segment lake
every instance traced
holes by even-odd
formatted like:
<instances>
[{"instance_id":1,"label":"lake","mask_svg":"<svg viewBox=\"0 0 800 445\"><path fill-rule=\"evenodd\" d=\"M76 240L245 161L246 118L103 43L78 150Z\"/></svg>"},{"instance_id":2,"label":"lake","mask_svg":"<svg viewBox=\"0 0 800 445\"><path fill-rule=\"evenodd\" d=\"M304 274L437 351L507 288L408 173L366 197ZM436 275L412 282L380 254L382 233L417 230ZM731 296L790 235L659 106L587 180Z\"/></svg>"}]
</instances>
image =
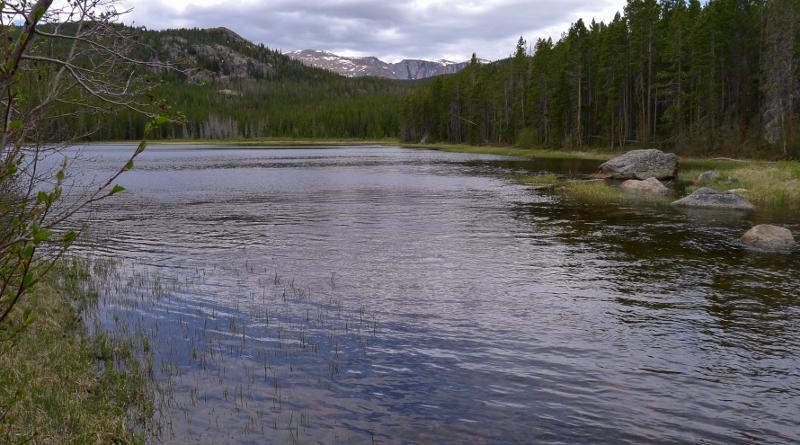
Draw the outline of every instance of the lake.
<instances>
[{"instance_id":1,"label":"lake","mask_svg":"<svg viewBox=\"0 0 800 445\"><path fill-rule=\"evenodd\" d=\"M169 444L220 443L402 444L637 443L779 444L800 442L800 257L749 252L737 240L755 222L781 223L800 234L800 217L786 214L689 213L664 207L583 205L512 182L510 174L546 172L577 176L594 171L598 162L535 160L385 147L291 148L153 145L141 156L135 169L119 180L128 190L88 214L93 235L77 249L82 256L116 259L116 270L106 284L96 318L99 330L140 339L161 389L157 403L161 442ZM79 182L102 176L121 164L134 146L84 146L74 169L83 172Z\"/></svg>"}]
</instances>

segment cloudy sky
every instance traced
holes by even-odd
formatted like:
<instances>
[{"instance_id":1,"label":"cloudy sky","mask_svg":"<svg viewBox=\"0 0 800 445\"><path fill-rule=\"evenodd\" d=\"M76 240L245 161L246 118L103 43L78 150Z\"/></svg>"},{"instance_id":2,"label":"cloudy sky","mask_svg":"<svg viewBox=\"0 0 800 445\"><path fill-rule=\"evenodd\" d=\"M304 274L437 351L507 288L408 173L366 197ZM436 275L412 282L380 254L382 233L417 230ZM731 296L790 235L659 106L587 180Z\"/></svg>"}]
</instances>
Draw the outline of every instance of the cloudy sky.
<instances>
[{"instance_id":1,"label":"cloudy sky","mask_svg":"<svg viewBox=\"0 0 800 445\"><path fill-rule=\"evenodd\" d=\"M344 55L373 55L388 61L397 61L404 58L467 60L473 51L483 58L496 59L509 56L520 34L532 43L537 37L556 37L578 18L608 21L624 6L625 0L312 0L247 0L235 1L201 0L123 0L124 5L134 7L126 21L154 29L181 27L228 27L250 40L286 51L301 49L321 49Z\"/></svg>"}]
</instances>

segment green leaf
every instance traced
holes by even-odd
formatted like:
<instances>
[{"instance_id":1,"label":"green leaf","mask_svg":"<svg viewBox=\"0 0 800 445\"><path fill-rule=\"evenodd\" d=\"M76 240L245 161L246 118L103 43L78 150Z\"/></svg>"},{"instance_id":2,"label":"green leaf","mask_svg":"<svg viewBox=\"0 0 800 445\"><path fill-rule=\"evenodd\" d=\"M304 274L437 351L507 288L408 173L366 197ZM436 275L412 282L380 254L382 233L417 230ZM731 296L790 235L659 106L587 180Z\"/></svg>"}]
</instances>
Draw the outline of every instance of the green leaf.
<instances>
[{"instance_id":1,"label":"green leaf","mask_svg":"<svg viewBox=\"0 0 800 445\"><path fill-rule=\"evenodd\" d=\"M128 171L134 168L134 162L131 160L129 160L123 168L123 171Z\"/></svg>"},{"instance_id":2,"label":"green leaf","mask_svg":"<svg viewBox=\"0 0 800 445\"><path fill-rule=\"evenodd\" d=\"M44 203L48 202L49 196L46 192L42 191L39 191L37 195L37 201L40 203Z\"/></svg>"},{"instance_id":3,"label":"green leaf","mask_svg":"<svg viewBox=\"0 0 800 445\"><path fill-rule=\"evenodd\" d=\"M43 6L39 6L35 11L35 19L37 22L43 17L45 13L47 8Z\"/></svg>"},{"instance_id":4,"label":"green leaf","mask_svg":"<svg viewBox=\"0 0 800 445\"><path fill-rule=\"evenodd\" d=\"M34 243L38 244L52 237L53 233L49 231L45 230L37 230L34 234Z\"/></svg>"},{"instance_id":5,"label":"green leaf","mask_svg":"<svg viewBox=\"0 0 800 445\"><path fill-rule=\"evenodd\" d=\"M25 260L29 260L32 258L34 251L34 245L32 244L27 244L23 250L22 251L22 258Z\"/></svg>"},{"instance_id":6,"label":"green leaf","mask_svg":"<svg viewBox=\"0 0 800 445\"><path fill-rule=\"evenodd\" d=\"M159 115L155 117L154 122L155 126L161 126L166 124L170 122L170 119L164 116L160 115Z\"/></svg>"},{"instance_id":7,"label":"green leaf","mask_svg":"<svg viewBox=\"0 0 800 445\"><path fill-rule=\"evenodd\" d=\"M114 186L109 194L110 195L114 195L121 192L125 191L125 187L124 187L121 185L118 184Z\"/></svg>"},{"instance_id":8,"label":"green leaf","mask_svg":"<svg viewBox=\"0 0 800 445\"><path fill-rule=\"evenodd\" d=\"M13 131L14 130L18 130L22 128L23 124L21 120L14 120L10 121L8 126L9 130Z\"/></svg>"},{"instance_id":9,"label":"green leaf","mask_svg":"<svg viewBox=\"0 0 800 445\"><path fill-rule=\"evenodd\" d=\"M37 224L33 224L31 228L32 233L33 237L33 243L38 244L52 237L52 232L46 230L42 230Z\"/></svg>"},{"instance_id":10,"label":"green leaf","mask_svg":"<svg viewBox=\"0 0 800 445\"><path fill-rule=\"evenodd\" d=\"M64 242L65 247L69 247L76 239L78 235L74 230L71 230L64 234L62 238L63 244Z\"/></svg>"},{"instance_id":11,"label":"green leaf","mask_svg":"<svg viewBox=\"0 0 800 445\"><path fill-rule=\"evenodd\" d=\"M140 154L145 150L147 146L147 142L145 141L141 141L135 152L135 155L139 155Z\"/></svg>"},{"instance_id":12,"label":"green leaf","mask_svg":"<svg viewBox=\"0 0 800 445\"><path fill-rule=\"evenodd\" d=\"M16 163L9 163L7 167L7 171L8 175L14 175L18 171L18 167Z\"/></svg>"},{"instance_id":13,"label":"green leaf","mask_svg":"<svg viewBox=\"0 0 800 445\"><path fill-rule=\"evenodd\" d=\"M32 272L27 272L23 278L22 287L26 289L28 289L32 287L37 281Z\"/></svg>"},{"instance_id":14,"label":"green leaf","mask_svg":"<svg viewBox=\"0 0 800 445\"><path fill-rule=\"evenodd\" d=\"M58 183L62 183L64 181L65 175L64 171L63 170L59 170L56 175L56 180L57 178Z\"/></svg>"}]
</instances>

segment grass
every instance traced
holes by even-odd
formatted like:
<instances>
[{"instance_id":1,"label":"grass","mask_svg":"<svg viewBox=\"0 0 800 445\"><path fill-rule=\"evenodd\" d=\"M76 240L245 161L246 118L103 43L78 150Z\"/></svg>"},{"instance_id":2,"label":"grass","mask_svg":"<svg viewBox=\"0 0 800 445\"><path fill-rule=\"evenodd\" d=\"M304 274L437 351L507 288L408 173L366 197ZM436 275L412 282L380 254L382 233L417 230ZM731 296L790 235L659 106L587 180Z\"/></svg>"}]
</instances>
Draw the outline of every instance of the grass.
<instances>
[{"instance_id":1,"label":"grass","mask_svg":"<svg viewBox=\"0 0 800 445\"><path fill-rule=\"evenodd\" d=\"M740 161L721 159L698 159L690 158L681 160L681 168L678 179L682 182L691 184L698 175L709 170L716 170L721 174L716 180L701 184L693 184L686 188L689 193L702 186L720 190L745 189L740 193L756 206L763 209L792 210L800 209L800 161L783 161L777 162L755 161ZM517 182L539 188L551 185L564 196L575 201L587 203L623 204L640 202L661 203L670 201L669 197L628 193L601 181L561 181L554 175L522 176L513 178ZM574 155L581 158L602 160L610 156L599 153L568 153L553 151L545 153L551 156L567 158ZM504 149L498 148L496 154L507 154L514 155L518 151L530 152L535 158L541 150ZM446 150L458 151L459 146L452 146ZM477 147L478 152L483 152L481 147Z\"/></svg>"},{"instance_id":2,"label":"grass","mask_svg":"<svg viewBox=\"0 0 800 445\"><path fill-rule=\"evenodd\" d=\"M89 335L81 315L81 310L92 304L92 294L71 295L66 291L84 276L74 269L65 269L59 282L48 280L38 285L23 303L36 317L32 324L20 332L13 344L4 338L0 350L0 442L7 444L81 444L144 443L144 433L134 425L149 419L153 411L146 378L128 346L116 344L103 335ZM22 310L17 310L12 323L20 324Z\"/></svg>"},{"instance_id":3,"label":"grass","mask_svg":"<svg viewBox=\"0 0 800 445\"><path fill-rule=\"evenodd\" d=\"M539 148L522 148L511 146L502 146L484 145L478 146L462 144L429 144L407 143L401 142L398 138L356 139L272 138L258 138L242 139L180 139L154 140L148 141L154 144L171 145L192 145L209 144L213 145L252 146L307 147L371 146L377 145L392 146L398 146L406 148L427 149L449 152L488 154L529 158L576 159L582 159L604 161L612 157L613 153L606 150L582 151L564 151ZM139 141L96 141L89 144L131 144Z\"/></svg>"},{"instance_id":4,"label":"grass","mask_svg":"<svg viewBox=\"0 0 800 445\"><path fill-rule=\"evenodd\" d=\"M516 182L537 189L543 189L552 190L554 194L559 195L571 201L586 204L614 205L625 204L666 204L672 201L669 196L634 193L627 192L602 180L594 180L590 181L563 179L553 174L542 175L518 176L511 177Z\"/></svg>"},{"instance_id":5,"label":"grass","mask_svg":"<svg viewBox=\"0 0 800 445\"><path fill-rule=\"evenodd\" d=\"M166 145L228 145L240 147L257 146L298 147L328 147L351 146L398 145L400 141L396 138L366 139L350 139L346 138L338 139L289 138L251 138L247 139L243 138L235 139L169 139L161 140L155 139L147 141L153 144ZM118 144L127 144L138 143L138 141L125 140L93 141L89 145Z\"/></svg>"},{"instance_id":6,"label":"grass","mask_svg":"<svg viewBox=\"0 0 800 445\"><path fill-rule=\"evenodd\" d=\"M599 150L597 151L569 151L551 150L540 148L522 148L510 146L498 146L486 145L478 146L458 144L415 144L403 143L398 145L406 148L429 149L447 152L452 152L486 154L531 158L554 159L581 159L603 161L607 160L613 157L613 153Z\"/></svg>"},{"instance_id":7,"label":"grass","mask_svg":"<svg viewBox=\"0 0 800 445\"><path fill-rule=\"evenodd\" d=\"M515 182L522 184L531 186L535 188L545 188L554 187L562 181L556 174L547 174L545 175L524 175L516 176L513 178Z\"/></svg>"},{"instance_id":8,"label":"grass","mask_svg":"<svg viewBox=\"0 0 800 445\"><path fill-rule=\"evenodd\" d=\"M715 165L713 169L717 170L721 174L716 180L700 184L695 184L687 190L691 191L699 186L704 186L719 190L745 189L740 193L758 207L776 209L800 209L800 161L783 161L778 163L764 162L728 163ZM693 182L698 175L710 168L691 168L680 173L680 179L685 182Z\"/></svg>"},{"instance_id":9,"label":"grass","mask_svg":"<svg viewBox=\"0 0 800 445\"><path fill-rule=\"evenodd\" d=\"M575 202L595 204L639 204L643 203L656 204L667 204L671 202L671 198L667 196L652 194L632 193L624 191L618 187L612 186L603 181L567 181L559 190L562 195Z\"/></svg>"}]
</instances>

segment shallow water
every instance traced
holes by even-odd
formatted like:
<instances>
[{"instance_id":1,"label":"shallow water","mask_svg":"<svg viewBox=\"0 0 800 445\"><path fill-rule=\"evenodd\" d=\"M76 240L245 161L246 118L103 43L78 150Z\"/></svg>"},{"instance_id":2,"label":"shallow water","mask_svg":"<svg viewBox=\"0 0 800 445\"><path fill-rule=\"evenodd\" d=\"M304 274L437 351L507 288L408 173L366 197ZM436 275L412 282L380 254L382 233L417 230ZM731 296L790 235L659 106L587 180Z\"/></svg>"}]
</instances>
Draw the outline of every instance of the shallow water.
<instances>
[{"instance_id":1,"label":"shallow water","mask_svg":"<svg viewBox=\"0 0 800 445\"><path fill-rule=\"evenodd\" d=\"M82 246L85 255L120 258L119 285L110 289L101 312L104 328L126 335L147 335L156 376L169 389L160 404L163 443L720 443L791 443L800 441L800 261L797 255L766 255L747 251L736 241L754 222L780 222L800 234L800 218L786 214L688 213L668 208L576 205L508 181L508 174L551 171L572 176L592 172L594 161L529 161L503 157L375 147L284 149L152 146L121 181L129 190L91 214L95 241ZM118 167L132 146L95 146L82 149L82 182Z\"/></svg>"}]
</instances>

